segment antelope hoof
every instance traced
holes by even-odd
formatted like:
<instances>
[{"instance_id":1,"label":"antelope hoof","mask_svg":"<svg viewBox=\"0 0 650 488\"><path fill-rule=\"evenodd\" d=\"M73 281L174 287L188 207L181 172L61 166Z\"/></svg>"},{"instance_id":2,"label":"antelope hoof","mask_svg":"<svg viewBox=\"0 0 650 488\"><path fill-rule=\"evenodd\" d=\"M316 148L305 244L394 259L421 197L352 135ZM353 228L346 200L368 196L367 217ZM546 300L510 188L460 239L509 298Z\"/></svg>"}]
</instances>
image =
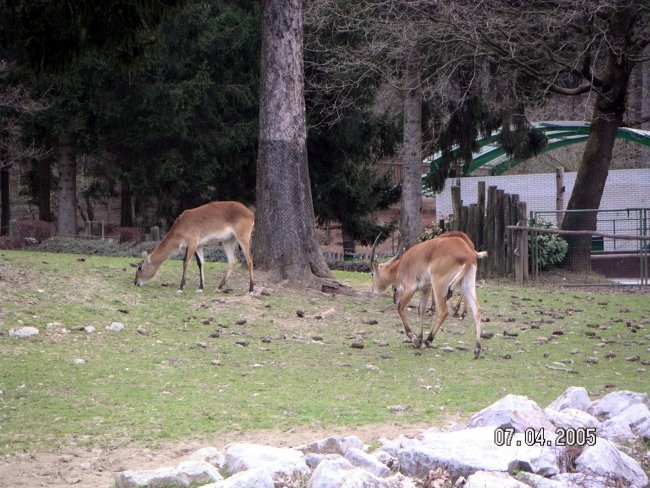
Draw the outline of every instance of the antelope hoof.
<instances>
[{"instance_id":1,"label":"antelope hoof","mask_svg":"<svg viewBox=\"0 0 650 488\"><path fill-rule=\"evenodd\" d=\"M414 348L421 348L422 344L422 337L414 337L411 339L412 345L413 343Z\"/></svg>"},{"instance_id":2,"label":"antelope hoof","mask_svg":"<svg viewBox=\"0 0 650 488\"><path fill-rule=\"evenodd\" d=\"M474 350L474 358L475 360L479 358L480 357L481 347L480 343L477 342L476 346Z\"/></svg>"}]
</instances>

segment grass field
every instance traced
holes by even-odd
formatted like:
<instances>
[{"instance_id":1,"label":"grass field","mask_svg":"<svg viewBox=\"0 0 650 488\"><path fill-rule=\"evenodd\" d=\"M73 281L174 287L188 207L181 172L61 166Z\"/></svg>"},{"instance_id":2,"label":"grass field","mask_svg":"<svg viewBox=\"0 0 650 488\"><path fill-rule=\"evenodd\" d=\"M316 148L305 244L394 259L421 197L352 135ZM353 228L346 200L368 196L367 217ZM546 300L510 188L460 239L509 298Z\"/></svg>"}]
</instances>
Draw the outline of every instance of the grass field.
<instances>
[{"instance_id":1,"label":"grass field","mask_svg":"<svg viewBox=\"0 0 650 488\"><path fill-rule=\"evenodd\" d=\"M206 293L194 293L198 275L193 265L185 294L174 294L181 274L179 261L167 261L155 279L143 287L134 287L130 259L3 250L0 254L0 454L79 446L147 444L216 432L244 432L260 429L288 430L296 426L326 427L389 422L436 424L456 415L465 418L509 393L526 395L544 407L570 385L584 386L594 399L616 388L647 392L649 381L650 295L602 288L571 289L550 285L521 287L504 280L482 282L476 292L483 308L484 330L494 335L484 341L481 359L472 360L474 337L472 321L449 318L435 341L436 348L417 350L404 341L401 322L388 295L332 295L265 283L261 274L256 281L262 295L247 296L247 274L238 267L228 293L214 292L226 266L208 262ZM339 272L337 278L360 292L370 291L369 274ZM8 331L24 326L35 326L41 333L29 338L11 337ZM115 321L125 325L121 332L106 329ZM416 309L409 314L416 321Z\"/></svg>"}]
</instances>

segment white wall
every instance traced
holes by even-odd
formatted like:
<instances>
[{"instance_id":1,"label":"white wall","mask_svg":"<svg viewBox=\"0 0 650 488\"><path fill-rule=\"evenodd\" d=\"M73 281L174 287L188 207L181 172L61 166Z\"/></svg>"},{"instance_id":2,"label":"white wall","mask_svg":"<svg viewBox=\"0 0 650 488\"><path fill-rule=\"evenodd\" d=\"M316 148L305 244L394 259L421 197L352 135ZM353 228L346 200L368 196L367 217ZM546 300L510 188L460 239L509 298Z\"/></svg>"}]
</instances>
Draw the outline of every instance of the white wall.
<instances>
[{"instance_id":1,"label":"white wall","mask_svg":"<svg viewBox=\"0 0 650 488\"><path fill-rule=\"evenodd\" d=\"M462 205L468 205L477 201L477 181L484 181L487 188L494 185L510 194L518 194L521 201L526 202L528 212L533 211L545 212L542 217L555 223L556 176L554 172L542 174L465 177L460 179ZM606 210L640 208L650 208L650 168L643 169L610 170L599 209ZM598 228L600 232L639 235L638 213L625 211L615 212L600 212ZM451 188L457 181L453 179L448 179L442 192L436 196L436 218L441 219L452 213ZM577 176L575 172L566 172L564 176L565 193L564 206L566 208ZM606 240L605 250L638 248L638 241L620 241L613 242ZM650 218L650 212L645 214Z\"/></svg>"}]
</instances>

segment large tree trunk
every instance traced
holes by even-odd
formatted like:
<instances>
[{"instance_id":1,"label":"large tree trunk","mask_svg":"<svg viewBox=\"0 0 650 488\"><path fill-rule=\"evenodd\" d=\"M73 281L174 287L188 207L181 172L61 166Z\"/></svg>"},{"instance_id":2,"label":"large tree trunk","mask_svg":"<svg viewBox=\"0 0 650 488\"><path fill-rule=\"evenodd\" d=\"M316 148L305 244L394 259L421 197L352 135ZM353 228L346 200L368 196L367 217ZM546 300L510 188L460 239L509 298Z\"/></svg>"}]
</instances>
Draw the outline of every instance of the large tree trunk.
<instances>
[{"instance_id":1,"label":"large tree trunk","mask_svg":"<svg viewBox=\"0 0 650 488\"><path fill-rule=\"evenodd\" d=\"M51 222L52 220L51 207L51 197L50 193L51 189L51 181L50 166L51 166L49 158L45 157L39 160L38 165L38 198L39 220Z\"/></svg>"},{"instance_id":2,"label":"large tree trunk","mask_svg":"<svg viewBox=\"0 0 650 488\"><path fill-rule=\"evenodd\" d=\"M417 242L421 232L422 176L422 99L417 59L410 62L405 74L405 84L403 126L403 147L402 160L403 168L401 218L399 227L401 239L400 243L401 249L407 249Z\"/></svg>"},{"instance_id":3,"label":"large tree trunk","mask_svg":"<svg viewBox=\"0 0 650 488\"><path fill-rule=\"evenodd\" d=\"M75 236L77 232L76 182L76 159L72 151L72 144L68 141L64 140L59 143L58 178L58 200L57 231L58 235L67 236Z\"/></svg>"},{"instance_id":4,"label":"large tree trunk","mask_svg":"<svg viewBox=\"0 0 650 488\"><path fill-rule=\"evenodd\" d=\"M626 97L631 73L635 63L632 55L620 55L616 52L610 52L607 62L599 76L603 82L603 86L597 95L594 112L591 123L590 133L568 205L566 210L595 210L599 208L609 169L617 131L621 125L626 108ZM568 236L567 240L569 247L565 263L566 268L575 271L591 271L591 236ZM566 213L561 227L566 230L596 230L597 222L597 212L585 212L581 213ZM628 19L623 13L612 22L613 39L619 38L619 43L625 43Z\"/></svg>"},{"instance_id":5,"label":"large tree trunk","mask_svg":"<svg viewBox=\"0 0 650 488\"><path fill-rule=\"evenodd\" d=\"M9 233L11 216L9 186L9 166L0 166L0 235L8 235Z\"/></svg>"},{"instance_id":6,"label":"large tree trunk","mask_svg":"<svg viewBox=\"0 0 650 488\"><path fill-rule=\"evenodd\" d=\"M338 285L332 276L321 254L316 236L314 214L307 160L303 59L303 13L301 0L262 0L262 31L260 109L260 132L257 171L255 230L253 240L253 251L256 268L273 272L274 279L287 279L291 285L311 286Z\"/></svg>"}]
</instances>

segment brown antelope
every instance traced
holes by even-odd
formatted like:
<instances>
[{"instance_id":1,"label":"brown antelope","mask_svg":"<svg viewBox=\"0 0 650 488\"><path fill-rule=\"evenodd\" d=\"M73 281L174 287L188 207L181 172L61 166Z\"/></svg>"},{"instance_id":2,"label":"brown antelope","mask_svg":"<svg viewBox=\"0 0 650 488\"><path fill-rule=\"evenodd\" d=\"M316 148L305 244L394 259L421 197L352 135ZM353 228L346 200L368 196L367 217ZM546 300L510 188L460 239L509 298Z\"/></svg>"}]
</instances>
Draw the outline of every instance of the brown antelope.
<instances>
[{"instance_id":1,"label":"brown antelope","mask_svg":"<svg viewBox=\"0 0 650 488\"><path fill-rule=\"evenodd\" d=\"M212 202L196 208L185 210L176 220L165 237L150 254L143 252L143 261L133 265L137 267L134 284L141 286L152 278L165 260L184 249L183 270L178 292L181 294L185 285L187 268L192 256L196 257L200 278L198 291L203 291L204 286L203 253L203 246L211 241L221 241L228 260L228 269L218 288L222 289L237 263L235 251L238 243L244 253L248 265L249 281L249 293L253 291L253 263L250 247L250 241L254 223L254 214L241 203L233 201Z\"/></svg>"},{"instance_id":2,"label":"brown antelope","mask_svg":"<svg viewBox=\"0 0 650 488\"><path fill-rule=\"evenodd\" d=\"M458 237L464 240L471 249L475 250L475 245L466 233L461 231L455 231L447 231L435 237L436 238ZM461 305L464 301L462 294L457 303L453 308L453 316L455 317L459 316L459 312ZM467 306L466 301L461 315L460 315L463 320L466 316L467 310ZM488 255L486 253L477 257L480 259Z\"/></svg>"},{"instance_id":3,"label":"brown antelope","mask_svg":"<svg viewBox=\"0 0 650 488\"><path fill-rule=\"evenodd\" d=\"M373 281L373 293L382 292L389 286L394 286L394 295L406 334L416 347L429 346L448 314L448 308L446 303L450 290L457 286L472 310L476 333L476 346L474 350L474 359L478 358L481 350L480 337L481 333L480 310L475 291L475 283L477 259L486 256L487 252L477 252L460 237L433 238L413 246L402 255L386 263L379 264L375 259L374 246L371 256L371 266ZM417 290L422 291L419 306L420 333L418 337L413 335L406 319L405 308ZM436 311L436 321L426 340L423 342L423 321L429 294L432 289Z\"/></svg>"}]
</instances>

